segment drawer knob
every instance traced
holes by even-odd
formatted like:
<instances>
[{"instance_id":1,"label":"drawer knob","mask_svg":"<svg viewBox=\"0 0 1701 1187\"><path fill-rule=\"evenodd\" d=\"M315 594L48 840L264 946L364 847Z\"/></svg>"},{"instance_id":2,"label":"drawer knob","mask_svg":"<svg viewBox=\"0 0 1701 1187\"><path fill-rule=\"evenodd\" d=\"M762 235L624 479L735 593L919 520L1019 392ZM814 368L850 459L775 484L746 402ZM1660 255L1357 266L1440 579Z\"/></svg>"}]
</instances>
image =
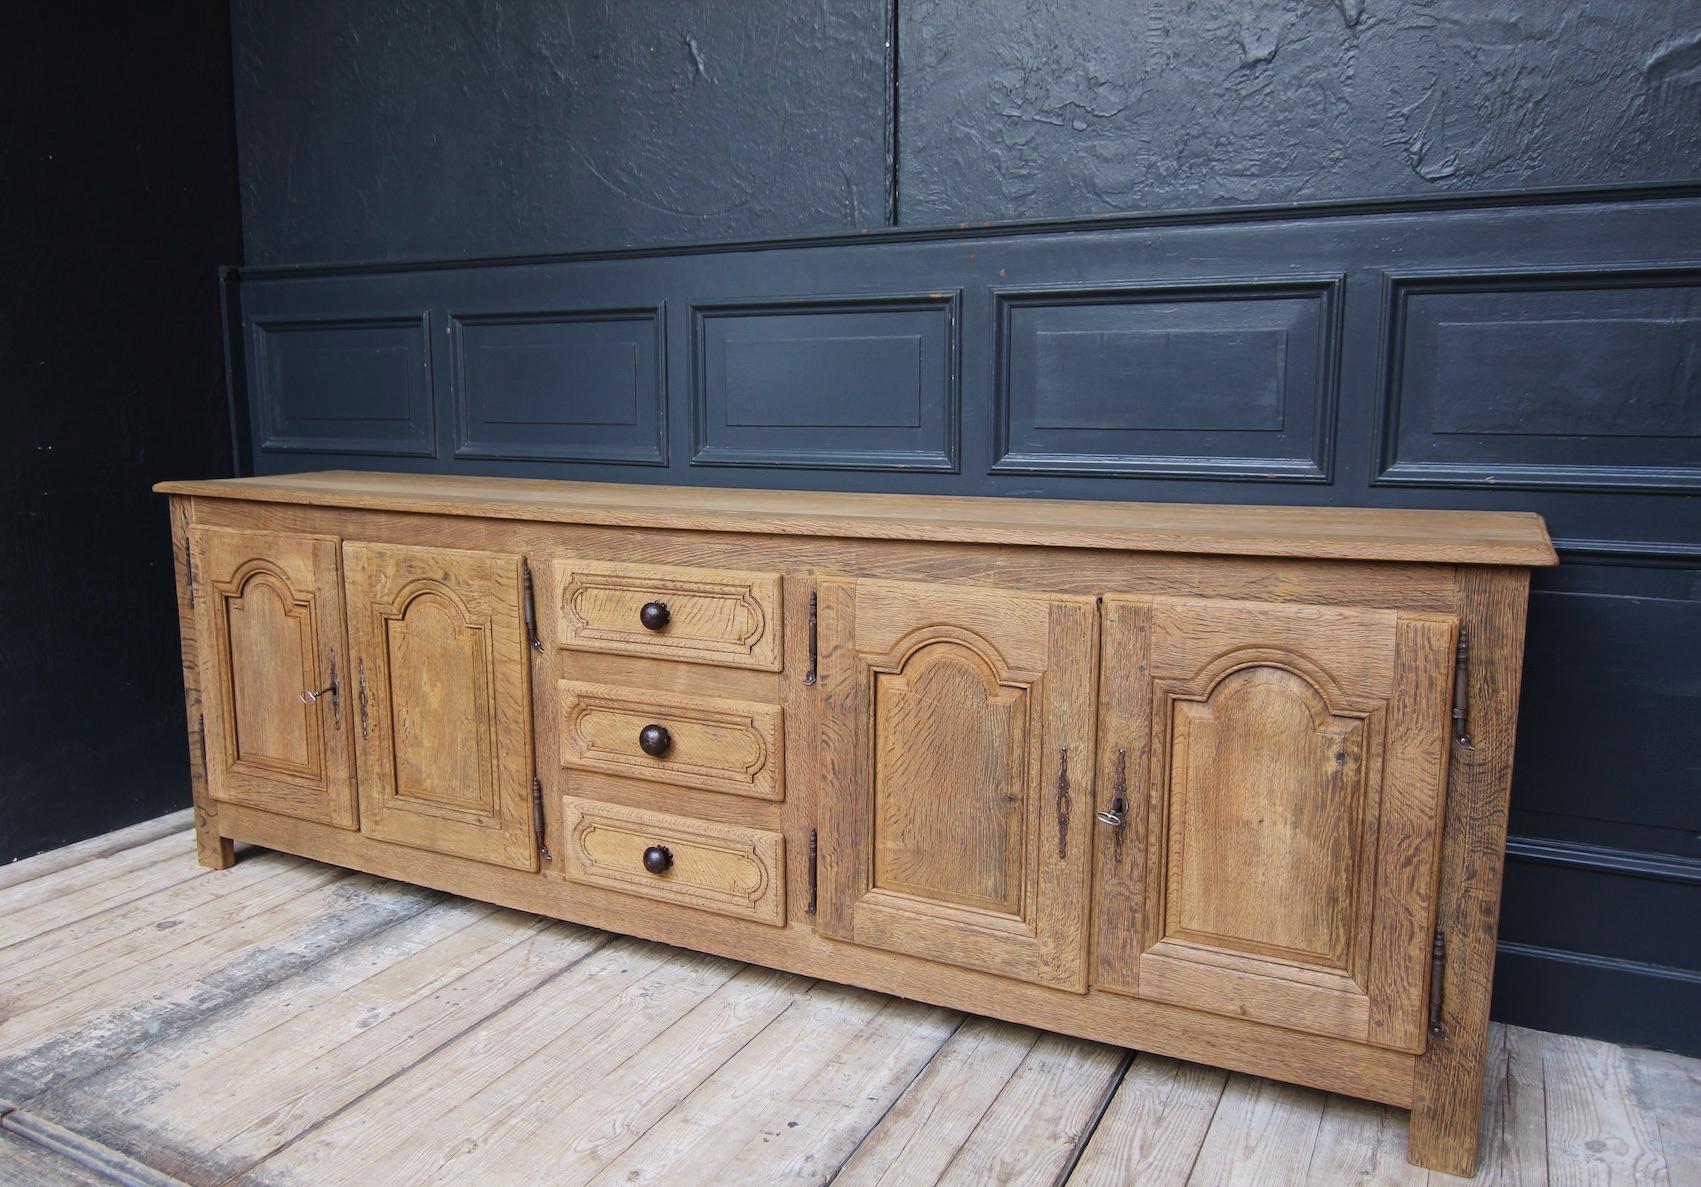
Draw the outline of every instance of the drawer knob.
<instances>
[{"instance_id":1,"label":"drawer knob","mask_svg":"<svg viewBox=\"0 0 1701 1187\"><path fill-rule=\"evenodd\" d=\"M639 735L639 746L646 754L659 759L671 748L672 738L671 733L666 727L659 724L651 724L643 727Z\"/></svg>"},{"instance_id":2,"label":"drawer knob","mask_svg":"<svg viewBox=\"0 0 1701 1187\"><path fill-rule=\"evenodd\" d=\"M649 601L642 606L640 612L640 621L645 628L652 631L661 631L670 623L671 615L666 603L658 601Z\"/></svg>"},{"instance_id":3,"label":"drawer knob","mask_svg":"<svg viewBox=\"0 0 1701 1187\"><path fill-rule=\"evenodd\" d=\"M668 871L673 863L673 855L668 847L660 845L652 845L645 849L642 856L642 860L645 870L654 875L660 875Z\"/></svg>"}]
</instances>

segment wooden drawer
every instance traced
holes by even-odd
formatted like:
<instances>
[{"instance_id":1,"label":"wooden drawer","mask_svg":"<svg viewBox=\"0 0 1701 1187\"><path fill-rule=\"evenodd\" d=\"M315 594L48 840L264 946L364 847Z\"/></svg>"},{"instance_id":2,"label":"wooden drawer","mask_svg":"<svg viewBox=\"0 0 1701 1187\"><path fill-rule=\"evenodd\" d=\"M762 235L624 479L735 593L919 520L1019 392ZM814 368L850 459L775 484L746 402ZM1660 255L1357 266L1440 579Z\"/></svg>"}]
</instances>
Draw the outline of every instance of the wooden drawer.
<instances>
[{"instance_id":1,"label":"wooden drawer","mask_svg":"<svg viewBox=\"0 0 1701 1187\"><path fill-rule=\"evenodd\" d=\"M563 798L566 876L570 881L634 894L657 900L777 926L784 924L784 838L776 832L709 822L569 796ZM646 851L657 847L666 853L666 868L654 873L645 866Z\"/></svg>"},{"instance_id":2,"label":"wooden drawer","mask_svg":"<svg viewBox=\"0 0 1701 1187\"><path fill-rule=\"evenodd\" d=\"M559 684L561 709L560 760L563 767L651 780L704 790L773 801L784 799L782 709L776 705L604 684L564 681ZM646 752L640 737L648 728L659 753Z\"/></svg>"},{"instance_id":3,"label":"wooden drawer","mask_svg":"<svg viewBox=\"0 0 1701 1187\"><path fill-rule=\"evenodd\" d=\"M631 564L581 560L555 562L556 587L561 590L561 642L567 648L772 671L781 669L780 576L774 573ZM644 622L644 608L653 602L665 607L665 622Z\"/></svg>"}]
</instances>

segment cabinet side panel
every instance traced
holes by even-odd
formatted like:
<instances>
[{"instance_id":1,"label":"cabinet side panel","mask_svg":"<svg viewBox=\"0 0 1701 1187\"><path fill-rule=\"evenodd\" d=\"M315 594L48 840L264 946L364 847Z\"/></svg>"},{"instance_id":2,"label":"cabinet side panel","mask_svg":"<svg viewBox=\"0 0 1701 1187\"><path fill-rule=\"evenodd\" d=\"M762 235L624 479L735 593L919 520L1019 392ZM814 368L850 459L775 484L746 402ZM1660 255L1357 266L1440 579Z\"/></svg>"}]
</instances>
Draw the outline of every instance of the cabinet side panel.
<instances>
[{"instance_id":1,"label":"cabinet side panel","mask_svg":"<svg viewBox=\"0 0 1701 1187\"><path fill-rule=\"evenodd\" d=\"M218 806L209 793L205 760L204 721L201 690L200 649L196 626L194 576L190 560L189 527L193 511L193 500L183 496L172 496L169 509L189 753L189 767L196 836L197 857L201 865L218 871L234 864L234 843L220 834Z\"/></svg>"},{"instance_id":2,"label":"cabinet side panel","mask_svg":"<svg viewBox=\"0 0 1701 1187\"><path fill-rule=\"evenodd\" d=\"M1470 748L1454 746L1448 789L1437 920L1447 945L1440 1036L1432 1036L1415 1069L1409 1155L1411 1162L1447 1173L1469 1176L1475 1168L1496 939L1530 574L1526 569L1461 567L1457 575L1462 619L1472 641L1468 680Z\"/></svg>"}]
</instances>

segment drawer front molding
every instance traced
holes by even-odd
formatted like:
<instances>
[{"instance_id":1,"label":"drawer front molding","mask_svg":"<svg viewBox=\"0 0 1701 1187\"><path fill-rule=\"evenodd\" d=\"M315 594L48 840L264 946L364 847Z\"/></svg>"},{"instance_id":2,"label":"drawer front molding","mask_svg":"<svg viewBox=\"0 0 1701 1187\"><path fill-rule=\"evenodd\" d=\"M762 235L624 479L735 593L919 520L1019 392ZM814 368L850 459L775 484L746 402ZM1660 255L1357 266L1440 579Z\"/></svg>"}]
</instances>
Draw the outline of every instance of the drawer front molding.
<instances>
[{"instance_id":1,"label":"drawer front molding","mask_svg":"<svg viewBox=\"0 0 1701 1187\"><path fill-rule=\"evenodd\" d=\"M773 801L784 798L782 710L779 706L747 701L686 695L624 686L562 681L559 686L562 720L560 760L562 767L600 772ZM640 732L653 725L665 729L668 742L662 754L652 755L640 747Z\"/></svg>"},{"instance_id":2,"label":"drawer front molding","mask_svg":"<svg viewBox=\"0 0 1701 1187\"><path fill-rule=\"evenodd\" d=\"M778 574L574 560L556 562L557 587L561 590L561 640L570 649L679 660L687 662L773 671L780 670L780 579ZM655 604L667 607L663 626L645 624L645 607Z\"/></svg>"},{"instance_id":3,"label":"drawer front molding","mask_svg":"<svg viewBox=\"0 0 1701 1187\"><path fill-rule=\"evenodd\" d=\"M563 798L566 877L572 881L776 926L784 923L784 843L780 833L715 823L569 796ZM646 868L645 853L655 847L667 852L668 868L658 873Z\"/></svg>"}]
</instances>

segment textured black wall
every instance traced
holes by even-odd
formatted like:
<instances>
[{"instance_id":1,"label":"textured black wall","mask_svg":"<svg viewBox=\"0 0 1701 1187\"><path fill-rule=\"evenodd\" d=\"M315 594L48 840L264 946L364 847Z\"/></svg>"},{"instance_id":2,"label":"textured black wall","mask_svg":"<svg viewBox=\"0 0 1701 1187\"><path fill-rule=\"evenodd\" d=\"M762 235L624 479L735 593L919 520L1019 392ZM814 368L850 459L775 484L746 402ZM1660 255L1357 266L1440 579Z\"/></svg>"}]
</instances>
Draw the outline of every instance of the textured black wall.
<instances>
[{"instance_id":1,"label":"textured black wall","mask_svg":"<svg viewBox=\"0 0 1701 1187\"><path fill-rule=\"evenodd\" d=\"M0 378L8 424L0 447L0 862L183 807L187 766L169 536L160 501L147 488L162 477L230 472L216 269L239 254L227 13L218 2L106 8L97 21L73 7L31 6L11 13L3 50L7 129L0 157L8 214L0 242Z\"/></svg>"},{"instance_id":2,"label":"textured black wall","mask_svg":"<svg viewBox=\"0 0 1701 1187\"><path fill-rule=\"evenodd\" d=\"M394 0L380 5L331 0L233 0L245 243L250 264L491 255L856 229L887 224L927 225L1215 206L1690 178L1701 152L1701 16L1692 0L1578 0L1552 5L1500 0L1097 0L987 4L964 0L628 0L614 5L552 0Z\"/></svg>"},{"instance_id":3,"label":"textured black wall","mask_svg":"<svg viewBox=\"0 0 1701 1187\"><path fill-rule=\"evenodd\" d=\"M887 217L886 8L882 0L740 0L724 3L630 0L609 4L539 0L409 0L374 5L333 0L234 0L244 231L250 263L515 253L568 244L616 244L761 236L883 223Z\"/></svg>"},{"instance_id":4,"label":"textured black wall","mask_svg":"<svg viewBox=\"0 0 1701 1187\"><path fill-rule=\"evenodd\" d=\"M1701 155L1701 14L1693 0L1525 2L1518 0L1103 0L1069 4L917 0L901 4L900 218L909 223L1099 214L1119 211L1688 178Z\"/></svg>"},{"instance_id":5,"label":"textured black wall","mask_svg":"<svg viewBox=\"0 0 1701 1187\"><path fill-rule=\"evenodd\" d=\"M1547 516L1566 564L1535 576L1496 1007L1507 1020L1701 1051L1701 931L1681 925L1701 914L1701 685L1701 187L1654 184L1701 177L1701 12L1691 0L1518 4L1505 0L1225 0L971 5L960 0L595 4L234 0L245 241L255 264L464 257L843 230L845 241L724 251L667 250L462 267L245 270L236 347L251 468L264 473L342 466L699 483L1159 500L1536 509ZM1062 225L1034 234L853 234L861 229L1218 206L1216 215ZM1538 187L1631 185L1632 190L1557 201ZM1323 203L1303 218L1245 203Z\"/></svg>"}]
</instances>

